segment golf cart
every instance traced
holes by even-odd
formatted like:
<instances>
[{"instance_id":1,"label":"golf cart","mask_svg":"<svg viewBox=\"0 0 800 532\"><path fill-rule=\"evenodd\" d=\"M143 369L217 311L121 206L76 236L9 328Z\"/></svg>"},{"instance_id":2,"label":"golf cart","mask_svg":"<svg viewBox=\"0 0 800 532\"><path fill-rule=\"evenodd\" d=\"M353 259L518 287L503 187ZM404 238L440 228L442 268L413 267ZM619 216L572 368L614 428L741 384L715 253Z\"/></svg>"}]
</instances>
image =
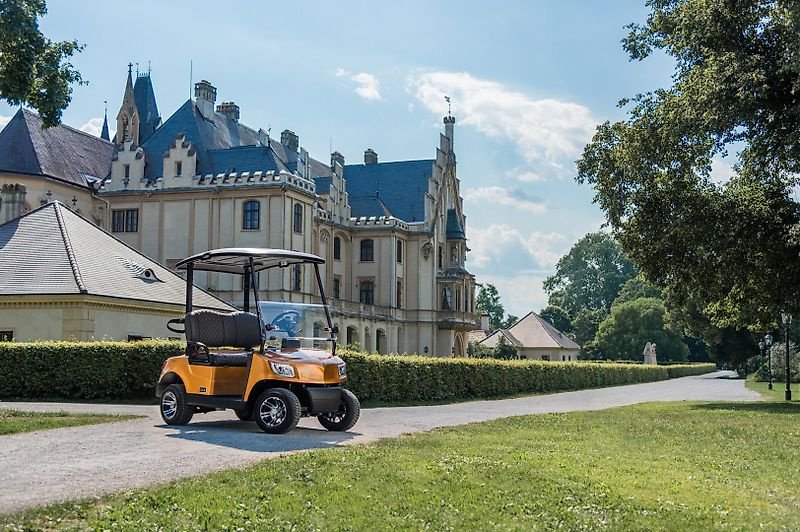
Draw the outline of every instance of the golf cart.
<instances>
[{"instance_id":1,"label":"golf cart","mask_svg":"<svg viewBox=\"0 0 800 532\"><path fill-rule=\"evenodd\" d=\"M184 317L170 320L167 326L173 332L186 334L186 354L166 359L157 386L162 419L169 425L186 425L195 414L231 408L242 421L254 420L264 432L275 434L288 432L296 426L301 416L315 416L327 430L346 431L353 427L359 418L360 404L355 395L340 385L346 380L346 364L335 355L337 330L332 325L319 267L325 260L312 254L275 249L241 248L215 249L191 256L177 263L176 267L186 271L186 312ZM257 273L271 268L313 268L322 304L259 301ZM196 271L241 275L244 294L243 311L227 313L205 309L192 309L193 276Z\"/></svg>"}]
</instances>

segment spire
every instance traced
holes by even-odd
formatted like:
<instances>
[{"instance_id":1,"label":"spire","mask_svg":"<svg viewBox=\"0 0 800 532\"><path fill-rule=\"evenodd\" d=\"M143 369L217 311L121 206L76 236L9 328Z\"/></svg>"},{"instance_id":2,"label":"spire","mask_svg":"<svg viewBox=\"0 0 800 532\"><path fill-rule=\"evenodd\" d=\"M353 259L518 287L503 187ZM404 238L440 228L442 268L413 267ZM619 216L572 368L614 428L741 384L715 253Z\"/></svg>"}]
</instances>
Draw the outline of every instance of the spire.
<instances>
[{"instance_id":1,"label":"spire","mask_svg":"<svg viewBox=\"0 0 800 532\"><path fill-rule=\"evenodd\" d=\"M107 114L107 101L104 101L104 122L102 128L101 134L101 138L105 140L110 141L108 125Z\"/></svg>"}]
</instances>

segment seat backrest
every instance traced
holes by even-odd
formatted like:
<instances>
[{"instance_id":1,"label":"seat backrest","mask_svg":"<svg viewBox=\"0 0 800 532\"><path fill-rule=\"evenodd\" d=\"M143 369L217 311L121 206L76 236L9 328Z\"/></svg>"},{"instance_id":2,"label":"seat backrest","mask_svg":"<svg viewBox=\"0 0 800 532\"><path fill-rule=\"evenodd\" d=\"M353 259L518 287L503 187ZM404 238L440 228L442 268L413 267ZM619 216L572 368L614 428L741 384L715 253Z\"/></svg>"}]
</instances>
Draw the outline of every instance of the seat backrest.
<instances>
[{"instance_id":1,"label":"seat backrest","mask_svg":"<svg viewBox=\"0 0 800 532\"><path fill-rule=\"evenodd\" d=\"M185 315L185 333L187 341L200 342L210 347L220 347L225 346L229 347L248 348L261 344L262 339L260 322L258 316L252 313L239 311L231 313L226 313L204 309L193 311Z\"/></svg>"}]
</instances>

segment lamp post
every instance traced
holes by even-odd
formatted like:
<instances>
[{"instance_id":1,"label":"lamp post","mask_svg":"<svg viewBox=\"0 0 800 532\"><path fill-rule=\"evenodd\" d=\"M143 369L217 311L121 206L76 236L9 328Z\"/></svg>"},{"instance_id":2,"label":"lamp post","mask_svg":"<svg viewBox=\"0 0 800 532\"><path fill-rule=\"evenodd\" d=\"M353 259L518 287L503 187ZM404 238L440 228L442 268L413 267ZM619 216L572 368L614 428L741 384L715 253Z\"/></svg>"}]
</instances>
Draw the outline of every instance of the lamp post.
<instances>
[{"instance_id":1,"label":"lamp post","mask_svg":"<svg viewBox=\"0 0 800 532\"><path fill-rule=\"evenodd\" d=\"M786 377L785 400L790 402L792 396L790 386L790 360L789 337L789 329L792 319L792 315L787 312L782 312L780 317L785 328L786 356Z\"/></svg>"},{"instance_id":2,"label":"lamp post","mask_svg":"<svg viewBox=\"0 0 800 532\"><path fill-rule=\"evenodd\" d=\"M763 338L758 342L759 354L760 356L759 361L758 376L761 381L763 379L764 359L765 342Z\"/></svg>"},{"instance_id":3,"label":"lamp post","mask_svg":"<svg viewBox=\"0 0 800 532\"><path fill-rule=\"evenodd\" d=\"M768 351L768 389L771 390L773 389L773 380L771 360L771 348L773 341L773 336L769 333L765 335L764 340L763 340Z\"/></svg>"}]
</instances>

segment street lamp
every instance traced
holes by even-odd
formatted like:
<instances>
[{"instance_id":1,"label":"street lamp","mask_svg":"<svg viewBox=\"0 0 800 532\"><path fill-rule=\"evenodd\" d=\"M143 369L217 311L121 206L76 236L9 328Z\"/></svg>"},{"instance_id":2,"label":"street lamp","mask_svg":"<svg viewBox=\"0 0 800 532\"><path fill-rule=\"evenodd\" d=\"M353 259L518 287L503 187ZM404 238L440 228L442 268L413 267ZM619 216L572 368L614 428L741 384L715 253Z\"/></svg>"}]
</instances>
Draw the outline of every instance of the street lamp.
<instances>
[{"instance_id":1,"label":"street lamp","mask_svg":"<svg viewBox=\"0 0 800 532\"><path fill-rule=\"evenodd\" d=\"M764 365L763 363L765 347L765 343L764 339L760 339L758 343L759 353L760 357L759 362L758 374L759 380L763 380L763 373Z\"/></svg>"},{"instance_id":2,"label":"street lamp","mask_svg":"<svg viewBox=\"0 0 800 532\"><path fill-rule=\"evenodd\" d=\"M772 335L768 333L765 336L763 340L768 351L768 389L771 390L773 389L773 380L771 360L771 348L773 341Z\"/></svg>"},{"instance_id":3,"label":"street lamp","mask_svg":"<svg viewBox=\"0 0 800 532\"><path fill-rule=\"evenodd\" d=\"M789 329L792 319L792 315L787 312L782 312L781 315L782 324L784 325L785 329L786 353L786 377L785 400L790 402L792 396L790 386L790 361L789 338Z\"/></svg>"}]
</instances>

